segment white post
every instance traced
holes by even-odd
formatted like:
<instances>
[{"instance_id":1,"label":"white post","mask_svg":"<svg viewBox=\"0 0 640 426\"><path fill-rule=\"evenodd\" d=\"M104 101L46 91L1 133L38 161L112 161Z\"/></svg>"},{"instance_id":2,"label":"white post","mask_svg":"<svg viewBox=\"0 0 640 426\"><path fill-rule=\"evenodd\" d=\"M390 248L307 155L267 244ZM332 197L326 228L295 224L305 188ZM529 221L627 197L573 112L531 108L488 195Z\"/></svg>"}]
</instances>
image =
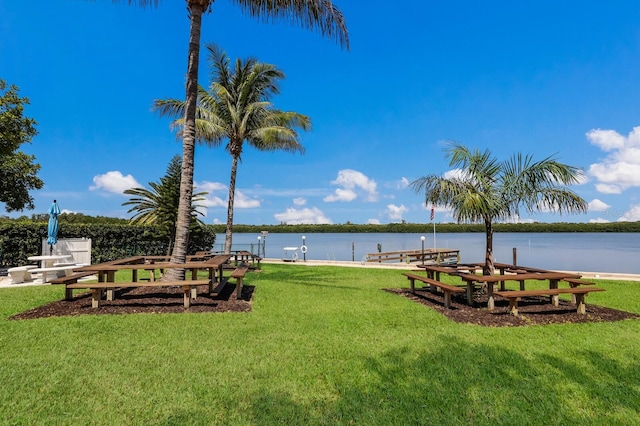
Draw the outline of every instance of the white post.
<instances>
[{"instance_id":1,"label":"white post","mask_svg":"<svg viewBox=\"0 0 640 426\"><path fill-rule=\"evenodd\" d=\"M436 250L436 236L435 217L435 210L433 205L432 204L430 218L433 223L433 245L434 253Z\"/></svg>"},{"instance_id":2,"label":"white post","mask_svg":"<svg viewBox=\"0 0 640 426\"><path fill-rule=\"evenodd\" d=\"M307 252L306 243L306 236L302 236L302 245L301 249L303 254L303 259L305 263L306 261L306 250Z\"/></svg>"},{"instance_id":3,"label":"white post","mask_svg":"<svg viewBox=\"0 0 640 426\"><path fill-rule=\"evenodd\" d=\"M257 256L260 257L260 250L261 240L261 236L259 236L257 237L258 241L258 252Z\"/></svg>"},{"instance_id":4,"label":"white post","mask_svg":"<svg viewBox=\"0 0 640 426\"><path fill-rule=\"evenodd\" d=\"M436 246L437 248L436 241L436 230L435 221L433 224L433 243L434 251L436 251Z\"/></svg>"}]
</instances>

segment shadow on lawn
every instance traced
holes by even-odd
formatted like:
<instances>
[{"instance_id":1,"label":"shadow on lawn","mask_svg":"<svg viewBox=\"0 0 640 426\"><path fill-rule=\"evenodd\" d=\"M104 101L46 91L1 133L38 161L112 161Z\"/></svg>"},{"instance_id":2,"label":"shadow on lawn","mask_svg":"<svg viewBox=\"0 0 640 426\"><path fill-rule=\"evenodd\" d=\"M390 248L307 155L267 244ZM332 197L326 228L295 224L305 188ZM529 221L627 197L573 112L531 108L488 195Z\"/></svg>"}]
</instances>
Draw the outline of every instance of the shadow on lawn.
<instances>
[{"instance_id":1,"label":"shadow on lawn","mask_svg":"<svg viewBox=\"0 0 640 426\"><path fill-rule=\"evenodd\" d=\"M566 351L564 357L532 352L528 357L499 345L471 344L444 335L441 346L416 355L415 351L399 349L388 352L378 357L367 357L362 360L368 372L366 379L345 375L339 368L327 370L317 381L328 387L323 400L294 400L286 391L270 392L266 390L252 400L252 422L258 424L529 424L575 424L579 423L622 424L633 422L640 412L640 401L633 389L640 387L640 363L635 359L625 366L594 351Z\"/></svg>"}]
</instances>

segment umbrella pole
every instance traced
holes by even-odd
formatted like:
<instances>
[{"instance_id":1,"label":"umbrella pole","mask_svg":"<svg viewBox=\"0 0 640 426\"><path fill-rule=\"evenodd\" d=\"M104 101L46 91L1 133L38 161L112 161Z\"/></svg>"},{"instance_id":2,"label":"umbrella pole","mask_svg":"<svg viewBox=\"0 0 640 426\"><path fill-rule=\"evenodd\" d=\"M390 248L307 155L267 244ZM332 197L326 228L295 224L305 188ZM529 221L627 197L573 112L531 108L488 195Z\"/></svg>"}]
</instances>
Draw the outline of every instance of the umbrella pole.
<instances>
[{"instance_id":1,"label":"umbrella pole","mask_svg":"<svg viewBox=\"0 0 640 426\"><path fill-rule=\"evenodd\" d=\"M52 255L53 249L53 245L50 245L50 255Z\"/></svg>"}]
</instances>

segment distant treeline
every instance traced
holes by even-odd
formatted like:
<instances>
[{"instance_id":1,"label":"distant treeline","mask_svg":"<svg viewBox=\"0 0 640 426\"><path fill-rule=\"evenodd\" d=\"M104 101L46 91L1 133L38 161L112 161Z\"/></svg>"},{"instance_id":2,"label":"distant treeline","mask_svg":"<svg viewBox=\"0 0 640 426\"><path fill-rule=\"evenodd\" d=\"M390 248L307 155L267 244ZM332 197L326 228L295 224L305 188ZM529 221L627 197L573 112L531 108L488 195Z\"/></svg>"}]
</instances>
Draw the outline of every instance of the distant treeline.
<instances>
[{"instance_id":1,"label":"distant treeline","mask_svg":"<svg viewBox=\"0 0 640 426\"><path fill-rule=\"evenodd\" d=\"M233 230L237 233L259 233L265 231L276 233L421 233L433 230L433 223L396 223L375 225L371 224L353 224L348 222L344 224L256 225L235 224ZM494 232L523 232L530 233L553 232L640 232L640 222L581 223L568 223L564 222L548 223L538 223L494 224ZM60 224L98 224L125 225L130 222L126 219L99 216L95 217L76 213L64 213L59 216ZM436 223L436 232L451 233L485 232L484 224ZM48 214L35 214L30 217L24 216L17 219L10 219L6 217L0 217L0 222L4 220L19 221L48 222ZM217 224L215 225L205 225L209 230L218 234L225 234L226 224Z\"/></svg>"},{"instance_id":2,"label":"distant treeline","mask_svg":"<svg viewBox=\"0 0 640 426\"><path fill-rule=\"evenodd\" d=\"M376 225L368 224L351 224L311 224L289 225L234 225L234 233L259 233L264 230L273 233L419 233L430 232L434 229L432 223L419 224L415 223L396 223ZM560 232L640 232L640 222L613 222L609 223L529 223L507 224L494 224L494 232L523 232L527 233ZM485 229L483 224L436 223L436 231L442 233L458 233L479 232L484 233ZM225 225L211 225L217 234L225 233Z\"/></svg>"}]
</instances>

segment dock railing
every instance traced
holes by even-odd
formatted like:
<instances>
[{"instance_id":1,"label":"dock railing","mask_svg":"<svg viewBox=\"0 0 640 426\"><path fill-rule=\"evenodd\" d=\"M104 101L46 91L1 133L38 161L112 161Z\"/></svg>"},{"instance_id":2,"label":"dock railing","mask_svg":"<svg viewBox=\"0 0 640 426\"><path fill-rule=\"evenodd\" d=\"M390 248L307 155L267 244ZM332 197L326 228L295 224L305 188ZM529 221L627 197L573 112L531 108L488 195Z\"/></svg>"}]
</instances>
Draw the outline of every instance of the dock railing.
<instances>
[{"instance_id":1,"label":"dock railing","mask_svg":"<svg viewBox=\"0 0 640 426\"><path fill-rule=\"evenodd\" d=\"M460 250L440 249L429 249L427 250L407 250L383 252L370 253L366 255L366 262L376 262L380 263L387 262L413 263L444 264L457 264L460 260Z\"/></svg>"}]
</instances>

